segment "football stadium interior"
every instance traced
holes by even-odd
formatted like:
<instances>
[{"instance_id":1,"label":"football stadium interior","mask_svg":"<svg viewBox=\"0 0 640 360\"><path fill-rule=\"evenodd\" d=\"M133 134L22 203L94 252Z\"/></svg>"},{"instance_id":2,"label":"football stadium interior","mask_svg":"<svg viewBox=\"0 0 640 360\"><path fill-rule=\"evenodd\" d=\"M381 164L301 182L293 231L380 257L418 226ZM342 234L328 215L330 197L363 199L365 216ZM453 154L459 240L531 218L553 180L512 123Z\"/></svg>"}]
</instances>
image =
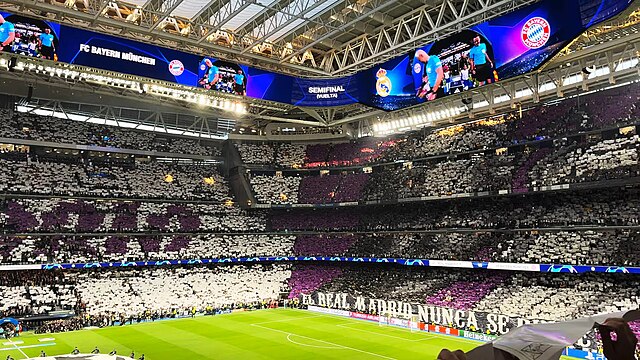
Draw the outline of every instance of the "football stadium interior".
<instances>
[{"instance_id":1,"label":"football stadium interior","mask_svg":"<svg viewBox=\"0 0 640 360\"><path fill-rule=\"evenodd\" d=\"M173 359L418 359L463 360L640 359L640 0L0 0L0 359L168 360Z\"/></svg>"}]
</instances>

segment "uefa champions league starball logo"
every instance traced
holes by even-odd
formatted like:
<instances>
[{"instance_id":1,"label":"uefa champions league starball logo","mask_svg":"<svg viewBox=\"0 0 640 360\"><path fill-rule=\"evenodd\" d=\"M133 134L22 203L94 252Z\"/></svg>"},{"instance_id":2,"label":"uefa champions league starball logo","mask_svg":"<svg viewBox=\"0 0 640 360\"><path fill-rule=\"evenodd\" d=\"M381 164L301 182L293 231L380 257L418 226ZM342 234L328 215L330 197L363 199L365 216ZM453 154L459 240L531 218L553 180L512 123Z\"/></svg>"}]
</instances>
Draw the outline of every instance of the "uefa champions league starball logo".
<instances>
[{"instance_id":1,"label":"uefa champions league starball logo","mask_svg":"<svg viewBox=\"0 0 640 360\"><path fill-rule=\"evenodd\" d=\"M531 49L536 49L540 48L545 45L548 41L550 37L550 26L549 22L545 19L540 17L535 17L528 20L524 25L522 29L521 34L522 41L524 45Z\"/></svg>"},{"instance_id":2,"label":"uefa champions league starball logo","mask_svg":"<svg viewBox=\"0 0 640 360\"><path fill-rule=\"evenodd\" d=\"M613 267L609 267L604 271L607 273L629 273L628 269L626 267L622 267L612 266Z\"/></svg>"},{"instance_id":3,"label":"uefa champions league starball logo","mask_svg":"<svg viewBox=\"0 0 640 360\"><path fill-rule=\"evenodd\" d=\"M556 264L552 265L548 268L547 272L556 273L576 273L578 272L574 266L570 265L554 265Z\"/></svg>"},{"instance_id":4,"label":"uefa champions league starball logo","mask_svg":"<svg viewBox=\"0 0 640 360\"><path fill-rule=\"evenodd\" d=\"M184 66L182 62L178 60L172 60L169 64L169 70L171 74L175 76L179 76L183 74L184 70Z\"/></svg>"}]
</instances>

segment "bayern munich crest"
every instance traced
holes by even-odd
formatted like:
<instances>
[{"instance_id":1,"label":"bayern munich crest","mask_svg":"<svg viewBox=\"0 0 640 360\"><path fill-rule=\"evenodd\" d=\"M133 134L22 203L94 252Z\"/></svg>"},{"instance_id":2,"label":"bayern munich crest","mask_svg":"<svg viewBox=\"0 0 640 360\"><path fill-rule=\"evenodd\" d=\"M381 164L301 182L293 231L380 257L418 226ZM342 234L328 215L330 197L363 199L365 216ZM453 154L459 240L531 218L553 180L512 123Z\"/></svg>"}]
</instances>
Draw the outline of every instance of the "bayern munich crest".
<instances>
[{"instance_id":1,"label":"bayern munich crest","mask_svg":"<svg viewBox=\"0 0 640 360\"><path fill-rule=\"evenodd\" d=\"M522 41L524 45L531 49L536 49L540 48L545 45L548 41L551 33L550 29L550 25L548 21L541 17L535 17L528 20L524 25L522 29L521 34Z\"/></svg>"},{"instance_id":2,"label":"bayern munich crest","mask_svg":"<svg viewBox=\"0 0 640 360\"><path fill-rule=\"evenodd\" d=\"M171 74L175 76L179 76L183 74L184 70L184 66L182 62L178 60L172 60L169 64L169 70Z\"/></svg>"}]
</instances>

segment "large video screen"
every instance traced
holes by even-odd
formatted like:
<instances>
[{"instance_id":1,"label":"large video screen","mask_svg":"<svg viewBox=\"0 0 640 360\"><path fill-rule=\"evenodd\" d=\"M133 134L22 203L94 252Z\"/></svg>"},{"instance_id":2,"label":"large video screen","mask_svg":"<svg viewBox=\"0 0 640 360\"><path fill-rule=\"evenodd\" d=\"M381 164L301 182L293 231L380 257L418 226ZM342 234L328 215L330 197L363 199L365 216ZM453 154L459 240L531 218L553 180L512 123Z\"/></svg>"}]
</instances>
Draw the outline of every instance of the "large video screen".
<instances>
[{"instance_id":1,"label":"large video screen","mask_svg":"<svg viewBox=\"0 0 640 360\"><path fill-rule=\"evenodd\" d=\"M290 93L293 77L266 71L239 64L228 62L210 57L206 57L199 60L197 86L213 91L222 92L285 103L290 103L291 99Z\"/></svg>"},{"instance_id":2,"label":"large video screen","mask_svg":"<svg viewBox=\"0 0 640 360\"><path fill-rule=\"evenodd\" d=\"M27 56L37 57L140 76L192 86L197 84L197 66L198 56L148 44L66 26L55 23L4 13L5 24L0 25L0 40L5 41L4 36L9 37L13 28L14 40L4 50Z\"/></svg>"},{"instance_id":3,"label":"large video screen","mask_svg":"<svg viewBox=\"0 0 640 360\"><path fill-rule=\"evenodd\" d=\"M7 46L0 46L2 51L146 77L210 90L300 106L319 107L341 106L358 103L389 111L405 108L503 80L535 70L588 27L617 15L629 6L632 0L544 0L457 33L349 77L321 79L307 79L263 70L210 57L204 57L118 37L7 13L1 13L4 22L0 24L0 41Z\"/></svg>"},{"instance_id":4,"label":"large video screen","mask_svg":"<svg viewBox=\"0 0 640 360\"><path fill-rule=\"evenodd\" d=\"M45 58L52 60L58 60L58 52L61 35L61 30L62 26L56 23L33 19L19 15L14 15L6 13L0 13L3 17L4 22L0 26L0 42L5 46L0 46L3 52L9 52L26 56Z\"/></svg>"},{"instance_id":5,"label":"large video screen","mask_svg":"<svg viewBox=\"0 0 640 360\"><path fill-rule=\"evenodd\" d=\"M405 56L393 59L370 69L365 79L369 92L361 96L360 101L368 105L388 110L395 110L415 105L465 91L532 71L538 67L575 37L582 31L580 12L576 8L576 1L568 0L547 0L462 31L452 36L416 49Z\"/></svg>"}]
</instances>

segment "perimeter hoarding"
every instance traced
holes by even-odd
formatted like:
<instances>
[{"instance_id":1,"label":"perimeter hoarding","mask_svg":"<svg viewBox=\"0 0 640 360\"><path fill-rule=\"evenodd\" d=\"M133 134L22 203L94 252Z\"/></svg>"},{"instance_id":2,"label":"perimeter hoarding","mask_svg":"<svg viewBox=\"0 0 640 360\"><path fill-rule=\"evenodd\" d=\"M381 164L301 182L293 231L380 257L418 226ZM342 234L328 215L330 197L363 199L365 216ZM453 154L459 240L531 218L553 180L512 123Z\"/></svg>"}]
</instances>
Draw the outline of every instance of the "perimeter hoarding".
<instances>
[{"instance_id":1,"label":"perimeter hoarding","mask_svg":"<svg viewBox=\"0 0 640 360\"><path fill-rule=\"evenodd\" d=\"M49 28L53 38L54 60L161 80L266 100L302 106L322 107L339 106L360 103L389 111L416 105L432 99L462 92L484 84L516 76L536 69L554 54L588 27L618 14L629 6L632 0L544 0L413 50L409 53L349 77L321 79L305 79L267 71L210 57L204 57L118 37L7 13L3 13L7 21L15 26L16 40L5 50L27 56L44 56L39 41L41 35ZM9 30L10 26L1 26L0 40L6 35L3 29Z\"/></svg>"},{"instance_id":2,"label":"perimeter hoarding","mask_svg":"<svg viewBox=\"0 0 640 360\"><path fill-rule=\"evenodd\" d=\"M389 324L408 327L408 320L416 317L419 322L426 324L421 329L432 332L455 336L459 336L475 340L490 341L515 329L525 324L552 323L545 319L528 318L486 311L466 310L428 304L412 303L386 298L384 293L381 298L373 298L354 294L317 291L311 294L300 294L300 303L307 306L311 311L334 315L343 316L372 321L380 321L378 314L385 314L393 319ZM598 350L598 343L594 332L590 331L576 342L575 346L583 349ZM455 300L450 303L455 306Z\"/></svg>"},{"instance_id":3,"label":"perimeter hoarding","mask_svg":"<svg viewBox=\"0 0 640 360\"><path fill-rule=\"evenodd\" d=\"M251 257L217 258L213 259L202 258L198 259L171 259L152 261L142 261L74 263L60 263L17 265L0 265L0 271L35 269L49 270L57 269L92 268L121 267L168 266L202 264L247 263L270 262L336 262L359 263L378 263L393 264L405 266L436 267L494 270L581 274L586 273L635 274L640 274L640 267L611 266L593 265L543 264L527 264L469 261L455 261L420 259L384 258L326 256L257 256Z\"/></svg>"}]
</instances>

